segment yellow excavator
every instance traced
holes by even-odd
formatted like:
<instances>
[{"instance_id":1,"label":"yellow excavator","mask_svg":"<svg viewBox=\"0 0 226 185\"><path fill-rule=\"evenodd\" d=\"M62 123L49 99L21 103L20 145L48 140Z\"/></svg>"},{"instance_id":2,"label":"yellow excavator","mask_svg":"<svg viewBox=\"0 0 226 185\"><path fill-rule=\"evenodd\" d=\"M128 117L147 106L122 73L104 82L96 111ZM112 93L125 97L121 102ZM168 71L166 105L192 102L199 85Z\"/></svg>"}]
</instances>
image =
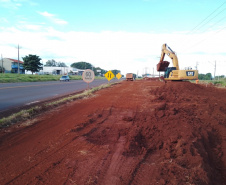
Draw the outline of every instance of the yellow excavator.
<instances>
[{"instance_id":1,"label":"yellow excavator","mask_svg":"<svg viewBox=\"0 0 226 185\"><path fill-rule=\"evenodd\" d=\"M178 81L187 80L197 80L198 78L198 70L186 69L188 70L180 70L179 68L178 59L175 53L167 44L163 44L162 49L162 51L159 63L157 65L157 71L162 72L164 71L164 80ZM167 67L169 66L169 62L168 61L164 61L165 54L169 56L172 59L173 67Z\"/></svg>"}]
</instances>

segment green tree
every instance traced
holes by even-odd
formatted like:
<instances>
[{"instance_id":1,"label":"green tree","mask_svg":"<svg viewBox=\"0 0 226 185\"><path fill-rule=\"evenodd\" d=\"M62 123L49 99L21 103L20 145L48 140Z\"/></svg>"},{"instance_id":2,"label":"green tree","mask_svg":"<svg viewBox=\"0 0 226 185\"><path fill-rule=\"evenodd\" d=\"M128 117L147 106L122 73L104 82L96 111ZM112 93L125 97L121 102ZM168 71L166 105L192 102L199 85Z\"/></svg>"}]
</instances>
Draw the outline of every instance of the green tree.
<instances>
[{"instance_id":1,"label":"green tree","mask_svg":"<svg viewBox=\"0 0 226 185\"><path fill-rule=\"evenodd\" d=\"M40 63L41 58L39 58L39 56L29 54L29 56L22 57L23 61L24 61L23 65L24 69L32 72L32 75L34 72L38 72L40 69L44 68L42 66L42 63Z\"/></svg>"},{"instance_id":2,"label":"green tree","mask_svg":"<svg viewBox=\"0 0 226 185\"><path fill-rule=\"evenodd\" d=\"M82 61L81 62L73 63L72 62L71 67L79 69L92 69L92 67L93 69L92 64Z\"/></svg>"},{"instance_id":3,"label":"green tree","mask_svg":"<svg viewBox=\"0 0 226 185\"><path fill-rule=\"evenodd\" d=\"M205 80L212 80L213 79L211 73L207 73L205 77Z\"/></svg>"},{"instance_id":4,"label":"green tree","mask_svg":"<svg viewBox=\"0 0 226 185\"><path fill-rule=\"evenodd\" d=\"M97 68L93 68L93 70L95 74L95 76L99 76L100 74L100 76L104 75L107 71L108 70L105 70L99 67L95 67Z\"/></svg>"},{"instance_id":5,"label":"green tree","mask_svg":"<svg viewBox=\"0 0 226 185\"><path fill-rule=\"evenodd\" d=\"M57 66L57 62L53 59L52 60L48 60L44 66L50 67L54 67Z\"/></svg>"},{"instance_id":6,"label":"green tree","mask_svg":"<svg viewBox=\"0 0 226 185\"><path fill-rule=\"evenodd\" d=\"M221 76L215 76L215 79L221 79L226 77L223 75L219 75Z\"/></svg>"},{"instance_id":7,"label":"green tree","mask_svg":"<svg viewBox=\"0 0 226 185\"><path fill-rule=\"evenodd\" d=\"M110 71L112 71L112 72L115 76L122 71L115 69Z\"/></svg>"},{"instance_id":8,"label":"green tree","mask_svg":"<svg viewBox=\"0 0 226 185\"><path fill-rule=\"evenodd\" d=\"M56 62L53 58L52 60L48 60L44 66L49 67L67 67L67 65L65 63L61 62Z\"/></svg>"},{"instance_id":9,"label":"green tree","mask_svg":"<svg viewBox=\"0 0 226 185\"><path fill-rule=\"evenodd\" d=\"M198 77L199 80L212 80L212 76L211 73L206 73L208 74L199 74Z\"/></svg>"},{"instance_id":10,"label":"green tree","mask_svg":"<svg viewBox=\"0 0 226 185\"><path fill-rule=\"evenodd\" d=\"M57 65L59 67L67 67L67 65L63 62L58 62Z\"/></svg>"}]
</instances>

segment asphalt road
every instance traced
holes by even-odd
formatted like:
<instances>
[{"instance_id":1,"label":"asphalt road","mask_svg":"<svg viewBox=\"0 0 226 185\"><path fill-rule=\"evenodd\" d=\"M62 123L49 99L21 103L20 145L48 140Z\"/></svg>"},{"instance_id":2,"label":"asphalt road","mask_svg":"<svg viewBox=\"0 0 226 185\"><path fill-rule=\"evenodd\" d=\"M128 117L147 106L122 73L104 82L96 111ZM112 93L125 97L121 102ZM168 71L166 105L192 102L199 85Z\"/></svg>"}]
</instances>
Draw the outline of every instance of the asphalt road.
<instances>
[{"instance_id":1,"label":"asphalt road","mask_svg":"<svg viewBox=\"0 0 226 185\"><path fill-rule=\"evenodd\" d=\"M22 106L33 104L44 100L49 99L56 97L78 92L87 89L87 83L86 83L82 80L72 80L68 82L51 81L49 82L34 82L12 83L0 83L0 114L4 111L10 110L10 109ZM91 83L89 85L90 88L98 86L102 84L105 84L109 82L105 79L100 79L102 80L95 80ZM111 83L119 80L115 79L114 79L110 81Z\"/></svg>"}]
</instances>

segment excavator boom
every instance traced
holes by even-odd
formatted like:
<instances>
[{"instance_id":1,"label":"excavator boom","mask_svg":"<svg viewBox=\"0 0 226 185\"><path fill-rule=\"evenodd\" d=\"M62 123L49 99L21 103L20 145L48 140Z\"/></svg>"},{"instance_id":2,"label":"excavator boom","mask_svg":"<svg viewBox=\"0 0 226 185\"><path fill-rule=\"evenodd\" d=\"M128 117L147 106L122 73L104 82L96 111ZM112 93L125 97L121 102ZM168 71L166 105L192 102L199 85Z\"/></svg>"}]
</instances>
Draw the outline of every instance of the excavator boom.
<instances>
[{"instance_id":1,"label":"excavator boom","mask_svg":"<svg viewBox=\"0 0 226 185\"><path fill-rule=\"evenodd\" d=\"M166 54L172 59L173 65L175 68L176 66L176 70L180 70L179 69L178 59L174 51L168 46L166 45L168 44L163 44L162 49L160 60L158 64L157 71L165 71L165 68L168 67L169 63L170 62L164 61L163 62L165 55Z\"/></svg>"}]
</instances>

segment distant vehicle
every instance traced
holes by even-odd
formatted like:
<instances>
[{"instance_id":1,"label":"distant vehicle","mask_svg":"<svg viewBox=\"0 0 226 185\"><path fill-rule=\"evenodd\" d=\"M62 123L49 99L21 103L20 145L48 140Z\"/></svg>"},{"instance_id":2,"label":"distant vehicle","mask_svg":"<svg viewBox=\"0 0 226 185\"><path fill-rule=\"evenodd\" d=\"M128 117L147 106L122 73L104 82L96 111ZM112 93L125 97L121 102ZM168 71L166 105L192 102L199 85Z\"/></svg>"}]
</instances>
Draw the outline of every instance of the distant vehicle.
<instances>
[{"instance_id":1,"label":"distant vehicle","mask_svg":"<svg viewBox=\"0 0 226 185\"><path fill-rule=\"evenodd\" d=\"M60 80L61 81L69 81L70 80L69 76L65 75L61 77Z\"/></svg>"},{"instance_id":2,"label":"distant vehicle","mask_svg":"<svg viewBox=\"0 0 226 185\"><path fill-rule=\"evenodd\" d=\"M128 80L133 81L134 77L133 78L133 73L127 73L126 76L126 80L128 81L130 81Z\"/></svg>"}]
</instances>

